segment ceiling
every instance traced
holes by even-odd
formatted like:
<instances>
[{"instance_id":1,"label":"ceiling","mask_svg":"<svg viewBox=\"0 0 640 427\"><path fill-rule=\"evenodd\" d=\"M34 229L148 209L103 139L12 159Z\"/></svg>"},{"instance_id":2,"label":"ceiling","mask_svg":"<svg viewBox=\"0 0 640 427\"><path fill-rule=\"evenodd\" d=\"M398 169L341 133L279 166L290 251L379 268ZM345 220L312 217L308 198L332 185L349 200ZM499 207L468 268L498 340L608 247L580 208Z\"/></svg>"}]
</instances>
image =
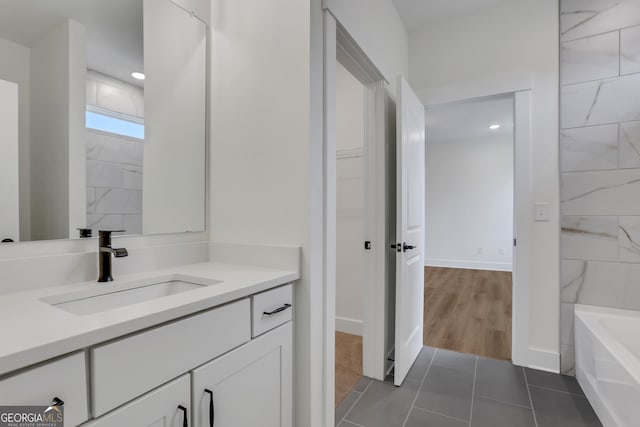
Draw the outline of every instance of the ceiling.
<instances>
[{"instance_id":1,"label":"ceiling","mask_svg":"<svg viewBox=\"0 0 640 427\"><path fill-rule=\"evenodd\" d=\"M130 74L135 71L143 71L143 27L142 0L0 0L0 38L8 39L27 47L48 31L60 24L68 17L86 26L87 30L87 67L127 82L141 86L141 82L132 78Z\"/></svg>"},{"instance_id":2,"label":"ceiling","mask_svg":"<svg viewBox=\"0 0 640 427\"><path fill-rule=\"evenodd\" d=\"M463 142L471 140L482 141L489 139L496 140L496 139L512 141L514 129L513 119L514 109L512 96L508 95L453 103L428 108L426 112L426 138L427 144L435 144ZM499 124L500 128L496 130L490 130L489 125Z\"/></svg>"},{"instance_id":3,"label":"ceiling","mask_svg":"<svg viewBox=\"0 0 640 427\"><path fill-rule=\"evenodd\" d=\"M506 0L392 0L406 27L407 31L411 32L433 23L441 22L475 12Z\"/></svg>"}]
</instances>

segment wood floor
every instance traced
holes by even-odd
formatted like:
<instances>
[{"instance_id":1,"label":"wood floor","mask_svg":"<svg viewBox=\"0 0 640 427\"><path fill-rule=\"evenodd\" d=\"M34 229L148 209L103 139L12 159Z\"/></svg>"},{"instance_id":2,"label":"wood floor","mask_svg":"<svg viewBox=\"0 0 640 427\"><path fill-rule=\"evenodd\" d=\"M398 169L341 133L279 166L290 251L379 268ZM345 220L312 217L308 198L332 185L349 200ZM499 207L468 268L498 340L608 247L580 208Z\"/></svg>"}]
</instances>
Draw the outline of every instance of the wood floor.
<instances>
[{"instance_id":1,"label":"wood floor","mask_svg":"<svg viewBox=\"0 0 640 427\"><path fill-rule=\"evenodd\" d=\"M511 360L512 277L510 272L504 272L433 267L425 267L425 305L424 328L424 345L497 359Z\"/></svg>"},{"instance_id":2,"label":"wood floor","mask_svg":"<svg viewBox=\"0 0 640 427\"><path fill-rule=\"evenodd\" d=\"M335 403L336 407L340 405L351 391L354 389L362 377L363 372L362 361L362 337L336 331L335 337L336 341L335 346Z\"/></svg>"}]
</instances>

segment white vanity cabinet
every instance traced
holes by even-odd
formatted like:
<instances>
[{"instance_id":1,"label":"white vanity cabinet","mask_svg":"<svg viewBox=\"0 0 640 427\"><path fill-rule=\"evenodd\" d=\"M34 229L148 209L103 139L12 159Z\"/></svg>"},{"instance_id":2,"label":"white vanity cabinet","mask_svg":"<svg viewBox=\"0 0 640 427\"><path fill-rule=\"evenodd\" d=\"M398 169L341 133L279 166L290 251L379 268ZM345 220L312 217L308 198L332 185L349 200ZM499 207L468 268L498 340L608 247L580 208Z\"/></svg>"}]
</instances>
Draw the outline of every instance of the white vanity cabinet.
<instances>
[{"instance_id":1,"label":"white vanity cabinet","mask_svg":"<svg viewBox=\"0 0 640 427\"><path fill-rule=\"evenodd\" d=\"M64 409L65 425L74 426L86 421L88 417L87 388L86 366L84 353L77 353L24 371L8 377L0 381L0 405L32 405L36 406L47 405L56 398L62 400Z\"/></svg>"},{"instance_id":2,"label":"white vanity cabinet","mask_svg":"<svg viewBox=\"0 0 640 427\"><path fill-rule=\"evenodd\" d=\"M125 405L93 421L87 423L82 427L182 427L190 425L191 410L190 405L190 379L188 374L160 387Z\"/></svg>"},{"instance_id":3,"label":"white vanity cabinet","mask_svg":"<svg viewBox=\"0 0 640 427\"><path fill-rule=\"evenodd\" d=\"M290 321L275 329L255 339L241 347L193 371L192 376L192 403L195 427L237 427L241 426L292 427L292 325Z\"/></svg>"},{"instance_id":4,"label":"white vanity cabinet","mask_svg":"<svg viewBox=\"0 0 640 427\"><path fill-rule=\"evenodd\" d=\"M292 427L292 333L293 285L288 284L255 294L121 337L85 348L74 354L8 375L0 380L0 404L45 405L57 398L64 401L65 426L102 427L253 427Z\"/></svg>"}]
</instances>

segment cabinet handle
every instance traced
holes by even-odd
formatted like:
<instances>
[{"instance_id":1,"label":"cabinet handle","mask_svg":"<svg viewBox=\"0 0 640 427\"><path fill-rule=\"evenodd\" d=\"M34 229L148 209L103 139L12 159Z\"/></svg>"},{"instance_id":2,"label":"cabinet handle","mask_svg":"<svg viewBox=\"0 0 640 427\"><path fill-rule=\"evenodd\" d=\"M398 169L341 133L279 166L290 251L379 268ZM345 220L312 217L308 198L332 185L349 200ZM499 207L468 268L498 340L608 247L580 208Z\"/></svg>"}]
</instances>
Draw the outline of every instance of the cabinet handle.
<instances>
[{"instance_id":1,"label":"cabinet handle","mask_svg":"<svg viewBox=\"0 0 640 427\"><path fill-rule=\"evenodd\" d=\"M209 407L209 423L210 427L214 427L214 422L215 414L214 407L213 392L209 389L204 389L205 393L209 394L210 398Z\"/></svg>"},{"instance_id":2,"label":"cabinet handle","mask_svg":"<svg viewBox=\"0 0 640 427\"><path fill-rule=\"evenodd\" d=\"M54 397L52 401L49 405L49 408L58 407L60 407L64 405L64 401L57 397Z\"/></svg>"},{"instance_id":3,"label":"cabinet handle","mask_svg":"<svg viewBox=\"0 0 640 427\"><path fill-rule=\"evenodd\" d=\"M178 408L179 410L183 411L183 427L188 427L188 419L187 408L181 405L179 405Z\"/></svg>"},{"instance_id":4,"label":"cabinet handle","mask_svg":"<svg viewBox=\"0 0 640 427\"><path fill-rule=\"evenodd\" d=\"M263 315L271 316L275 314L279 313L293 306L290 304L284 304L284 305L270 312L263 312Z\"/></svg>"}]
</instances>

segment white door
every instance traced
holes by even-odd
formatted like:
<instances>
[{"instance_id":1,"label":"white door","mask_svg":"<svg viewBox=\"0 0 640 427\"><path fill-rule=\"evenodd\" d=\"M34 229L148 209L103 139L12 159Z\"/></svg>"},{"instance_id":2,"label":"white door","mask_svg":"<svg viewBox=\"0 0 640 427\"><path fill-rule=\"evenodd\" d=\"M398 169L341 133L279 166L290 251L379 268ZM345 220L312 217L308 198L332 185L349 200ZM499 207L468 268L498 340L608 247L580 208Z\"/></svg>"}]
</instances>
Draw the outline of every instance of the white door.
<instances>
[{"instance_id":1,"label":"white door","mask_svg":"<svg viewBox=\"0 0 640 427\"><path fill-rule=\"evenodd\" d=\"M192 376L192 395L194 411L194 427L250 427L254 426L267 427L292 427L292 363L291 359L292 331L292 323L288 322L272 331L266 333L233 351L193 371Z\"/></svg>"},{"instance_id":2,"label":"white door","mask_svg":"<svg viewBox=\"0 0 640 427\"><path fill-rule=\"evenodd\" d=\"M425 113L423 105L404 78L399 76L397 82L397 197L396 289L395 360L395 385L400 386L423 346L424 267L425 217Z\"/></svg>"},{"instance_id":3,"label":"white door","mask_svg":"<svg viewBox=\"0 0 640 427\"><path fill-rule=\"evenodd\" d=\"M19 182L18 133L18 85L9 81L0 80L0 195L2 195L2 203L0 203L0 241L6 239L19 240Z\"/></svg>"}]
</instances>

